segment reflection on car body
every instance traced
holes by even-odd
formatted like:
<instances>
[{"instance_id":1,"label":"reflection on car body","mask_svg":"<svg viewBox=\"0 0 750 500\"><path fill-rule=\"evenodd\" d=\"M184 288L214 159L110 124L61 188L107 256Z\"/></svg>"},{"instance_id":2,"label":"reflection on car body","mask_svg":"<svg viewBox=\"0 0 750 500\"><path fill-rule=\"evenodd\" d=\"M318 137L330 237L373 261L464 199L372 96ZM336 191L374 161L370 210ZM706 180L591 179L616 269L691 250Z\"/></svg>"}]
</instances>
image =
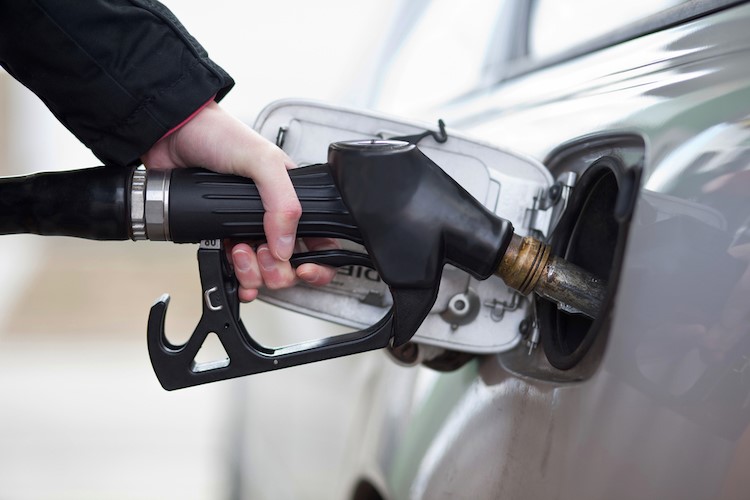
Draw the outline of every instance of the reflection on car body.
<instances>
[{"instance_id":1,"label":"reflection on car body","mask_svg":"<svg viewBox=\"0 0 750 500\"><path fill-rule=\"evenodd\" d=\"M595 322L581 321L538 301L529 311L542 341L535 349L521 342L505 352L477 357L453 371L436 372L422 366L405 370L382 358L363 386L366 410L349 422L359 439L352 443L338 496L361 500L385 498L748 498L750 485L745 473L750 465L750 87L747 61L750 50L750 6L744 2L660 2L652 14L556 54L549 44L540 58L506 32L484 36L488 56L477 76L443 104L410 111L428 123L439 117L464 134L510 148L545 163L555 179L569 171L579 175L571 202L568 229L550 235L557 251L583 266L600 269L615 279L606 316ZM509 17L521 23L511 30L535 41L534 9L526 2L506 1L491 9L498 28L509 29ZM403 87L403 76L386 72L378 84L385 94L380 103L389 112L406 114L409 94L425 86ZM411 68L409 35L400 35L406 49L388 67ZM403 22L420 32L424 16ZM422 3L424 8L449 8L438 1Z\"/></svg>"}]
</instances>

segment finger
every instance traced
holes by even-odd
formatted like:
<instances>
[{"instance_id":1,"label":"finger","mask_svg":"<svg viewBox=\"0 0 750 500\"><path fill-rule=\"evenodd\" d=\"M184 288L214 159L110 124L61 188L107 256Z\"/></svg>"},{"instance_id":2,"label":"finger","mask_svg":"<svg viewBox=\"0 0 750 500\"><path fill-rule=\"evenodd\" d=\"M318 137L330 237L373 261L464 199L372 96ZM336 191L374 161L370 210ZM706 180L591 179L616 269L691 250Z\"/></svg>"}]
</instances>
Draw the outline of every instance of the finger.
<instances>
[{"instance_id":1,"label":"finger","mask_svg":"<svg viewBox=\"0 0 750 500\"><path fill-rule=\"evenodd\" d=\"M296 275L301 279L307 283L316 286L321 286L329 284L332 281L336 274L336 270L330 267L307 263L299 266L296 270Z\"/></svg>"},{"instance_id":2,"label":"finger","mask_svg":"<svg viewBox=\"0 0 750 500\"><path fill-rule=\"evenodd\" d=\"M322 286L331 282L334 278L336 274L336 269L330 267L312 264L302 264L296 270L297 276L309 284L317 286ZM337 240L330 238L305 238L304 243L309 251L319 251L339 249L341 246Z\"/></svg>"},{"instance_id":3,"label":"finger","mask_svg":"<svg viewBox=\"0 0 750 500\"><path fill-rule=\"evenodd\" d=\"M292 203L296 203L296 209L294 205L290 205L284 209L276 211L267 208L263 218L263 222L264 230L269 247L276 259L282 261L288 261L292 255L295 247L297 225L301 212L301 207L295 197ZM270 197L276 197L280 196L278 190ZM262 199L265 196L261 194Z\"/></svg>"},{"instance_id":4,"label":"finger","mask_svg":"<svg viewBox=\"0 0 750 500\"><path fill-rule=\"evenodd\" d=\"M297 225L302 212L302 208L286 169L294 168L294 164L282 150L258 135L257 137L264 142L257 147L260 152L253 160L247 172L254 180L261 198L265 212L263 220L264 230L269 248L277 260L287 261L293 253L296 237Z\"/></svg>"},{"instance_id":5,"label":"finger","mask_svg":"<svg viewBox=\"0 0 750 500\"><path fill-rule=\"evenodd\" d=\"M292 286L296 280L296 276L294 271L288 261L281 261L276 259L267 245L265 244L259 247L256 253L263 281L268 289L277 289Z\"/></svg>"},{"instance_id":6,"label":"finger","mask_svg":"<svg viewBox=\"0 0 750 500\"><path fill-rule=\"evenodd\" d=\"M241 288L248 289L255 289L259 288L263 285L263 281L258 262L255 253L249 245L245 243L238 243L231 249L231 255L235 273Z\"/></svg>"},{"instance_id":7,"label":"finger","mask_svg":"<svg viewBox=\"0 0 750 500\"><path fill-rule=\"evenodd\" d=\"M252 289L240 288L238 291L238 296L241 302L251 302L257 298L258 294L258 289Z\"/></svg>"}]
</instances>

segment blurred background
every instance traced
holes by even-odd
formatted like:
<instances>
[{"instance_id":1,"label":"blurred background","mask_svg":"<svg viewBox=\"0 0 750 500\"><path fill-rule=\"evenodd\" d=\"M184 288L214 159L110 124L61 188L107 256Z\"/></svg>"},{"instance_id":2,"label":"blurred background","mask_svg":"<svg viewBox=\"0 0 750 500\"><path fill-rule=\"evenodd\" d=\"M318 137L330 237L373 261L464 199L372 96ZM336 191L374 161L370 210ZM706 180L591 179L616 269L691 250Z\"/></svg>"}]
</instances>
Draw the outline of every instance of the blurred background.
<instances>
[{"instance_id":1,"label":"blurred background","mask_svg":"<svg viewBox=\"0 0 750 500\"><path fill-rule=\"evenodd\" d=\"M146 320L150 306L165 291L172 295L167 328L173 341L184 341L194 328L200 316L200 292L194 246L139 242L106 243L26 236L0 238L0 274L3 284L0 294L0 499L148 499L329 498L341 449L346 439L347 412L354 411L357 380L367 373L368 361L378 362L382 353L170 393L162 390L151 369L145 344ZM195 0L166 0L166 4L238 84L222 104L250 125L264 105L284 97L300 97L360 105L363 95L356 86L367 79L400 0L350 2L345 0L250 2L215 0L210 6ZM99 165L99 161L53 118L35 96L0 70L0 176ZM279 332L278 345L293 341L296 335L325 336L333 327L256 303L242 311L248 329ZM247 467L263 482L244 484ZM301 468L313 452L320 469Z\"/></svg>"}]
</instances>

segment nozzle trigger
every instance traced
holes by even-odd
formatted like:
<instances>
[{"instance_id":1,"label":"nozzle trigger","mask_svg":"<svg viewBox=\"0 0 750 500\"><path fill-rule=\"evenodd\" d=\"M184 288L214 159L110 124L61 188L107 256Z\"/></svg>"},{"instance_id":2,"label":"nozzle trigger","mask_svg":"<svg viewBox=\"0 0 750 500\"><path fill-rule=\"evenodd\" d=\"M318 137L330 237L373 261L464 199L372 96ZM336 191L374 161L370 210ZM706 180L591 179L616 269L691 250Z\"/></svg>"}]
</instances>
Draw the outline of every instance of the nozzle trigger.
<instances>
[{"instance_id":1,"label":"nozzle trigger","mask_svg":"<svg viewBox=\"0 0 750 500\"><path fill-rule=\"evenodd\" d=\"M217 239L212 243L203 242L198 252L199 269L203 294L203 310L201 319L187 342L176 346L167 339L164 327L169 300L169 295L162 296L151 308L148 321L147 338L150 359L158 380L166 390L173 390L307 363L387 347L394 333L393 308L377 323L366 329L346 334L293 345L275 348L266 347L255 341L245 328L239 314L239 302L237 296L237 282L230 268L222 243ZM366 255L341 251L326 251L328 255L298 256L297 262L333 263L333 259L340 265L358 264L372 266ZM210 363L196 363L195 359L207 336L215 332L229 359Z\"/></svg>"}]
</instances>

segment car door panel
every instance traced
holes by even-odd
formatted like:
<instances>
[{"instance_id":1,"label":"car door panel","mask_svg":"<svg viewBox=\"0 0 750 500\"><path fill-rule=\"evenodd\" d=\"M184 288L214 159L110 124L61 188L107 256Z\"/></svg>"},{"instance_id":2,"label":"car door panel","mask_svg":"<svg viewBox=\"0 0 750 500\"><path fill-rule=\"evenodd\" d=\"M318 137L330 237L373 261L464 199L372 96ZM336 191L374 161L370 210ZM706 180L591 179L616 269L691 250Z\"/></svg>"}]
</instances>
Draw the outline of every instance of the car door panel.
<instances>
[{"instance_id":1,"label":"car door panel","mask_svg":"<svg viewBox=\"0 0 750 500\"><path fill-rule=\"evenodd\" d=\"M450 124L459 125L467 134L513 147L548 163L566 145L577 148L576 162L584 168L606 152L586 148L586 143L602 135L628 133L642 138L644 154L642 179L605 346L601 346L601 363L584 378L576 381L519 377L509 369L508 357L516 356L523 363L519 350L475 360L476 377L466 384L459 400L443 395L439 379L411 412L412 417L390 441L400 443L390 452L365 450L362 454L378 458L383 477L375 481L387 498L715 498L748 492L738 471L749 461L750 386L749 367L747 231L750 203L747 193L750 102L750 75L748 70L750 6L743 5L511 80L436 111ZM426 435L418 429L418 415L429 410L426 400L442 398L456 402L433 417L437 422ZM410 454L409 477L393 465L394 458ZM529 356L526 365L533 365L536 353Z\"/></svg>"}]
</instances>

